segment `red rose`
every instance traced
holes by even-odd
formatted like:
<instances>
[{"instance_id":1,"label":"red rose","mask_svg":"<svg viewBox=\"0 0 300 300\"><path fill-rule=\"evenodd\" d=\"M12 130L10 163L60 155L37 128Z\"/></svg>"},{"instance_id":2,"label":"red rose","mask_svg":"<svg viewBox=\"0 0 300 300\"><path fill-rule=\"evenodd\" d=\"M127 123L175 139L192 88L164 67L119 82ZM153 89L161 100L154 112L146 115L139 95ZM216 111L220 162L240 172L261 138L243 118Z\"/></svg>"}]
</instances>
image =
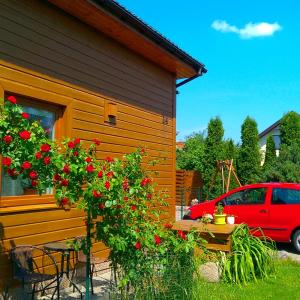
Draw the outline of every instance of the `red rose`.
<instances>
[{"instance_id":1,"label":"red rose","mask_svg":"<svg viewBox=\"0 0 300 300\"><path fill-rule=\"evenodd\" d=\"M141 249L141 243L140 242L136 242L135 247L138 251L139 250Z\"/></svg>"},{"instance_id":2,"label":"red rose","mask_svg":"<svg viewBox=\"0 0 300 300\"><path fill-rule=\"evenodd\" d=\"M104 172L100 171L98 173L98 178L102 178L103 177L103 173Z\"/></svg>"},{"instance_id":3,"label":"red rose","mask_svg":"<svg viewBox=\"0 0 300 300\"><path fill-rule=\"evenodd\" d=\"M73 149L75 146L73 142L69 141L68 144L68 148Z\"/></svg>"},{"instance_id":4,"label":"red rose","mask_svg":"<svg viewBox=\"0 0 300 300\"><path fill-rule=\"evenodd\" d=\"M128 180L124 180L122 184L123 189L125 192L128 188L129 187Z\"/></svg>"},{"instance_id":5,"label":"red rose","mask_svg":"<svg viewBox=\"0 0 300 300\"><path fill-rule=\"evenodd\" d=\"M24 112L20 114L22 115L21 116L25 119L29 119L29 117L30 117L28 113Z\"/></svg>"},{"instance_id":6,"label":"red rose","mask_svg":"<svg viewBox=\"0 0 300 300\"><path fill-rule=\"evenodd\" d=\"M12 177L16 175L15 168L11 169L8 169L7 171L8 175Z\"/></svg>"},{"instance_id":7,"label":"red rose","mask_svg":"<svg viewBox=\"0 0 300 300\"><path fill-rule=\"evenodd\" d=\"M74 151L73 155L77 157L79 155L78 151Z\"/></svg>"},{"instance_id":8,"label":"red rose","mask_svg":"<svg viewBox=\"0 0 300 300\"><path fill-rule=\"evenodd\" d=\"M110 188L110 184L107 180L104 185L107 190L111 189Z\"/></svg>"},{"instance_id":9,"label":"red rose","mask_svg":"<svg viewBox=\"0 0 300 300\"><path fill-rule=\"evenodd\" d=\"M38 182L36 180L32 180L31 183L32 186L35 187L37 186Z\"/></svg>"},{"instance_id":10,"label":"red rose","mask_svg":"<svg viewBox=\"0 0 300 300\"><path fill-rule=\"evenodd\" d=\"M70 172L70 167L67 165L66 164L63 168L63 172L67 174L71 173Z\"/></svg>"},{"instance_id":11,"label":"red rose","mask_svg":"<svg viewBox=\"0 0 300 300\"><path fill-rule=\"evenodd\" d=\"M20 139L26 140L30 139L31 133L29 131L25 130L23 132L22 130L19 134L19 136L22 138Z\"/></svg>"},{"instance_id":12,"label":"red rose","mask_svg":"<svg viewBox=\"0 0 300 300\"><path fill-rule=\"evenodd\" d=\"M37 159L41 159L42 157L42 156L41 152L37 152L35 155L36 160Z\"/></svg>"},{"instance_id":13,"label":"red rose","mask_svg":"<svg viewBox=\"0 0 300 300\"><path fill-rule=\"evenodd\" d=\"M13 96L9 96L8 95L7 100L13 104L16 104L17 102L16 98Z\"/></svg>"},{"instance_id":14,"label":"red rose","mask_svg":"<svg viewBox=\"0 0 300 300\"><path fill-rule=\"evenodd\" d=\"M59 181L61 178L62 177L58 174L55 174L53 177L54 181Z\"/></svg>"},{"instance_id":15,"label":"red rose","mask_svg":"<svg viewBox=\"0 0 300 300\"><path fill-rule=\"evenodd\" d=\"M147 194L146 198L147 196L147 199L151 200L149 199L152 199L152 194L148 193L150 194Z\"/></svg>"},{"instance_id":16,"label":"red rose","mask_svg":"<svg viewBox=\"0 0 300 300\"><path fill-rule=\"evenodd\" d=\"M45 165L49 165L51 161L51 158L48 156L44 158L44 163Z\"/></svg>"},{"instance_id":17,"label":"red rose","mask_svg":"<svg viewBox=\"0 0 300 300\"><path fill-rule=\"evenodd\" d=\"M80 139L79 138L75 138L74 141L75 146L76 145L80 144Z\"/></svg>"},{"instance_id":18,"label":"red rose","mask_svg":"<svg viewBox=\"0 0 300 300\"><path fill-rule=\"evenodd\" d=\"M13 160L9 157L3 157L2 160L2 164L7 167L9 167L11 165L12 161Z\"/></svg>"},{"instance_id":19,"label":"red rose","mask_svg":"<svg viewBox=\"0 0 300 300\"><path fill-rule=\"evenodd\" d=\"M93 139L94 144L97 146L99 146L101 144L100 140L96 139Z\"/></svg>"},{"instance_id":20,"label":"red rose","mask_svg":"<svg viewBox=\"0 0 300 300\"><path fill-rule=\"evenodd\" d=\"M131 208L132 211L135 211L137 207L135 206L137 205L132 205Z\"/></svg>"},{"instance_id":21,"label":"red rose","mask_svg":"<svg viewBox=\"0 0 300 300\"><path fill-rule=\"evenodd\" d=\"M145 149L143 147L141 150L142 155L143 154L145 153Z\"/></svg>"},{"instance_id":22,"label":"red rose","mask_svg":"<svg viewBox=\"0 0 300 300\"><path fill-rule=\"evenodd\" d=\"M128 201L128 197L126 195L124 198L124 201Z\"/></svg>"},{"instance_id":23,"label":"red rose","mask_svg":"<svg viewBox=\"0 0 300 300\"><path fill-rule=\"evenodd\" d=\"M161 243L161 238L157 235L154 236L155 242L155 244L158 245Z\"/></svg>"},{"instance_id":24,"label":"red rose","mask_svg":"<svg viewBox=\"0 0 300 300\"><path fill-rule=\"evenodd\" d=\"M106 161L109 162L109 163L114 161L115 160L111 157L106 157Z\"/></svg>"},{"instance_id":25,"label":"red rose","mask_svg":"<svg viewBox=\"0 0 300 300\"><path fill-rule=\"evenodd\" d=\"M62 179L61 184L63 186L68 186L69 184L69 180L65 179Z\"/></svg>"},{"instance_id":26,"label":"red rose","mask_svg":"<svg viewBox=\"0 0 300 300\"><path fill-rule=\"evenodd\" d=\"M141 182L141 186L144 186L151 182L151 179L149 178L144 178Z\"/></svg>"},{"instance_id":27,"label":"red rose","mask_svg":"<svg viewBox=\"0 0 300 300\"><path fill-rule=\"evenodd\" d=\"M99 203L99 205L98 206L100 210L101 208L101 210L105 208L105 203Z\"/></svg>"},{"instance_id":28,"label":"red rose","mask_svg":"<svg viewBox=\"0 0 300 300\"><path fill-rule=\"evenodd\" d=\"M26 161L22 164L22 168L25 169L30 169L31 167L31 163L30 163L27 161Z\"/></svg>"},{"instance_id":29,"label":"red rose","mask_svg":"<svg viewBox=\"0 0 300 300\"><path fill-rule=\"evenodd\" d=\"M49 152L51 148L52 147L48 144L42 144L40 149L41 149L42 152Z\"/></svg>"},{"instance_id":30,"label":"red rose","mask_svg":"<svg viewBox=\"0 0 300 300\"><path fill-rule=\"evenodd\" d=\"M33 170L33 172L32 170L29 174L29 177L32 179L36 179L38 175L37 172Z\"/></svg>"},{"instance_id":31,"label":"red rose","mask_svg":"<svg viewBox=\"0 0 300 300\"><path fill-rule=\"evenodd\" d=\"M13 139L12 136L8 135L3 137L3 141L7 144L10 144L11 143Z\"/></svg>"},{"instance_id":32,"label":"red rose","mask_svg":"<svg viewBox=\"0 0 300 300\"><path fill-rule=\"evenodd\" d=\"M185 240L187 239L185 238L187 238L185 233L183 231L179 230L178 232L178 236Z\"/></svg>"},{"instance_id":33,"label":"red rose","mask_svg":"<svg viewBox=\"0 0 300 300\"><path fill-rule=\"evenodd\" d=\"M95 190L93 192L93 196L96 198L101 198L102 196L103 195L99 192Z\"/></svg>"},{"instance_id":34,"label":"red rose","mask_svg":"<svg viewBox=\"0 0 300 300\"><path fill-rule=\"evenodd\" d=\"M92 160L92 158L90 157L88 157L84 160L88 163L90 163Z\"/></svg>"},{"instance_id":35,"label":"red rose","mask_svg":"<svg viewBox=\"0 0 300 300\"><path fill-rule=\"evenodd\" d=\"M170 229L174 226L173 225L169 223L165 223L167 224L164 224L164 226L166 229Z\"/></svg>"},{"instance_id":36,"label":"red rose","mask_svg":"<svg viewBox=\"0 0 300 300\"><path fill-rule=\"evenodd\" d=\"M90 164L86 167L86 171L89 173L93 172L95 168L94 167L92 164Z\"/></svg>"},{"instance_id":37,"label":"red rose","mask_svg":"<svg viewBox=\"0 0 300 300\"><path fill-rule=\"evenodd\" d=\"M108 178L112 178L114 175L115 174L111 171L106 174L106 175Z\"/></svg>"},{"instance_id":38,"label":"red rose","mask_svg":"<svg viewBox=\"0 0 300 300\"><path fill-rule=\"evenodd\" d=\"M63 205L63 206L68 204L69 203L69 199L66 197L65 197L61 199L61 205Z\"/></svg>"},{"instance_id":39,"label":"red rose","mask_svg":"<svg viewBox=\"0 0 300 300\"><path fill-rule=\"evenodd\" d=\"M102 170L105 171L106 171L107 167L106 169L106 166L103 166Z\"/></svg>"}]
</instances>

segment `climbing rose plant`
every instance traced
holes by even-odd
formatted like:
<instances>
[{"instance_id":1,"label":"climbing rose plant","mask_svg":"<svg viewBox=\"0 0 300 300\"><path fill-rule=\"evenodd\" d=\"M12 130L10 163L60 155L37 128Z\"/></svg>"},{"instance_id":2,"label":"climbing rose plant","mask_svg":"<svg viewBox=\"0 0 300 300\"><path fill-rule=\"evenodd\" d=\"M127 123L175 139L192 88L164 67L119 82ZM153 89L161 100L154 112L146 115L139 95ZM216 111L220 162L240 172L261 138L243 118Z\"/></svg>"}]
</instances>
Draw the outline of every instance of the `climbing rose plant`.
<instances>
[{"instance_id":1,"label":"climbing rose plant","mask_svg":"<svg viewBox=\"0 0 300 300\"><path fill-rule=\"evenodd\" d=\"M167 207L164 194L155 192L155 188L151 174L142 167L142 160L146 153L142 147L127 155L121 160L108 157L102 161L96 159L96 151L100 145L100 140L94 140L86 150L79 138L67 138L61 141L51 141L39 122L30 120L30 116L22 110L14 96L9 96L1 107L0 124L0 151L5 172L13 179L20 177L28 181L31 187L37 190L40 194L45 192L47 188L53 188L55 198L59 206L66 207L74 205L86 212L88 225L92 230L92 238L101 241L110 248L110 257L120 289L130 287L134 289L153 280L155 266L162 270L167 267L170 262L168 258L177 255L185 255L193 249L196 241L193 233L186 234L180 231L176 234L171 230L172 224L163 222L161 218ZM91 242L89 238L75 242L75 246L87 252L91 247Z\"/></svg>"}]
</instances>

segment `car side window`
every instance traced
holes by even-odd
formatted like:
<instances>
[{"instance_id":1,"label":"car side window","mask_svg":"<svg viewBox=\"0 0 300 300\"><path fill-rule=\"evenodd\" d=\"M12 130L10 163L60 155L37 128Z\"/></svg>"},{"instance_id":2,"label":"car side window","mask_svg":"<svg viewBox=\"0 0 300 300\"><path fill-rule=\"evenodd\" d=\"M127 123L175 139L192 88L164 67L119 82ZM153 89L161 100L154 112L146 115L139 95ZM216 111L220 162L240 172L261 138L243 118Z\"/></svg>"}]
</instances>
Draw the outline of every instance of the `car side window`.
<instances>
[{"instance_id":1,"label":"car side window","mask_svg":"<svg viewBox=\"0 0 300 300\"><path fill-rule=\"evenodd\" d=\"M276 204L274 205L281 204L300 204L300 190L283 188L274 188L272 192L272 197L271 204Z\"/></svg>"},{"instance_id":2,"label":"car side window","mask_svg":"<svg viewBox=\"0 0 300 300\"><path fill-rule=\"evenodd\" d=\"M237 192L232 194L228 196L224 199L224 203L227 205L236 205L240 204L240 203L242 200L243 192L241 191L242 192Z\"/></svg>"},{"instance_id":3,"label":"car side window","mask_svg":"<svg viewBox=\"0 0 300 300\"><path fill-rule=\"evenodd\" d=\"M244 190L243 196L243 200L241 204L249 205L256 204L264 204L266 195L267 188L253 188L255 189L250 189Z\"/></svg>"},{"instance_id":4,"label":"car side window","mask_svg":"<svg viewBox=\"0 0 300 300\"><path fill-rule=\"evenodd\" d=\"M264 204L267 189L265 188L255 188L253 189L248 189L234 193L224 199L227 206L228 205L245 205L260 204Z\"/></svg>"}]
</instances>

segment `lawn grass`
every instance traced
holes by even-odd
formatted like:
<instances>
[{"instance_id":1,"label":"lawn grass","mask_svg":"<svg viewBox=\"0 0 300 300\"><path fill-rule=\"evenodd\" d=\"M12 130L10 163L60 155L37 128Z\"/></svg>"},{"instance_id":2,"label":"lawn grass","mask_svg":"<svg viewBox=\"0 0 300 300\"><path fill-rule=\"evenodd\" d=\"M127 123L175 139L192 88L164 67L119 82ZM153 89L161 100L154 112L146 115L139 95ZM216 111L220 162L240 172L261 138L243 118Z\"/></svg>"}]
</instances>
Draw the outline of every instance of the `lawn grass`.
<instances>
[{"instance_id":1,"label":"lawn grass","mask_svg":"<svg viewBox=\"0 0 300 300\"><path fill-rule=\"evenodd\" d=\"M267 300L271 299L278 300L300 300L300 265L290 260L280 261L276 262L276 275L268 279L250 283L243 286L232 285L223 283L214 283L200 282L195 286L192 299L195 300L241 300Z\"/></svg>"}]
</instances>

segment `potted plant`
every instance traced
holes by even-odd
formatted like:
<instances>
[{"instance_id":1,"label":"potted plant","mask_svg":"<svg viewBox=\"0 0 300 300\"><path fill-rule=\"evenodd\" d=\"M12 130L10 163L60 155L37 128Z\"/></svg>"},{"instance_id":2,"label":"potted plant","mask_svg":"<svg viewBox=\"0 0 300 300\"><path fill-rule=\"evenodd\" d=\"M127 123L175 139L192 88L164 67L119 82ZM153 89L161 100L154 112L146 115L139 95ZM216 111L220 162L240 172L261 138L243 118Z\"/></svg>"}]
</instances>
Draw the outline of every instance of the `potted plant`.
<instances>
[{"instance_id":1,"label":"potted plant","mask_svg":"<svg viewBox=\"0 0 300 300\"><path fill-rule=\"evenodd\" d=\"M217 225L221 225L226 224L226 214L224 214L224 209L223 205L219 202L217 206L216 205L216 209L214 215L214 223Z\"/></svg>"},{"instance_id":2,"label":"potted plant","mask_svg":"<svg viewBox=\"0 0 300 300\"><path fill-rule=\"evenodd\" d=\"M227 217L227 224L233 225L234 223L235 225L235 216L231 214L228 214Z\"/></svg>"}]
</instances>

